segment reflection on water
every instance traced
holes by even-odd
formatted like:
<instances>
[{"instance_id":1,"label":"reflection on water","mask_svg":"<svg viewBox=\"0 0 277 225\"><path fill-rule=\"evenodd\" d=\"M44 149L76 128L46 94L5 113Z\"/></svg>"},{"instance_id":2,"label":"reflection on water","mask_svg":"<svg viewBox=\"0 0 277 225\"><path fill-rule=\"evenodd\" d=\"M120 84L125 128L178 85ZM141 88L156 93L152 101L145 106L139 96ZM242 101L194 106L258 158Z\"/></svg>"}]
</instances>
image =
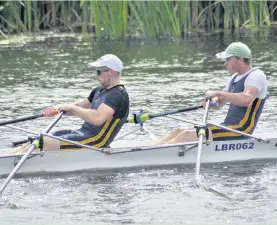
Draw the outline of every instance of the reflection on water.
<instances>
[{"instance_id":1,"label":"reflection on water","mask_svg":"<svg viewBox=\"0 0 277 225\"><path fill-rule=\"evenodd\" d=\"M86 43L77 38L49 38L42 42L29 43L19 46L1 46L0 51L1 74L0 79L1 111L0 120L30 114L51 105L74 101L87 97L91 89L97 85L93 71L87 67L88 63L107 53L117 54L124 63L125 69L121 78L129 92L132 112L142 109L152 112L158 112L198 104L202 101L206 89L222 89L228 77L224 67L214 56L218 52L222 51L233 41L242 41L248 44L253 52L253 64L263 68L268 77L269 85L269 96L256 133L262 136L275 136L274 126L276 117L277 67L277 29L253 32L243 30L238 34L229 32L207 35L192 34L185 40L180 41L148 40L141 40L129 42L110 42L106 41ZM248 162L242 164L214 165L202 166L202 172L208 185L230 197L231 201L201 189L195 189L192 183L194 176L194 165L189 166L142 169L127 171L115 171L108 174L87 172L67 175L40 177L24 177L13 180L0 200L1 224L34 223L48 224L54 221L60 223L110 223L187 224L196 223L201 224L218 222L235 224L240 223L276 223L276 162L258 162L260 163ZM161 135L173 128L185 124L166 118L158 118L148 122L148 127L155 135ZM36 131L44 130L52 119L37 119L33 121L23 122L19 126ZM1 145L11 140L19 140L27 135L1 127L0 138ZM63 118L54 129L69 127L77 128L81 122L75 118ZM202 109L194 112L184 113L182 116L191 120L200 120L203 114ZM212 112L210 118L212 122L219 123L223 119L226 108L222 111ZM131 130L134 125L128 124L124 129ZM139 135L137 139L148 138Z\"/></svg>"}]
</instances>

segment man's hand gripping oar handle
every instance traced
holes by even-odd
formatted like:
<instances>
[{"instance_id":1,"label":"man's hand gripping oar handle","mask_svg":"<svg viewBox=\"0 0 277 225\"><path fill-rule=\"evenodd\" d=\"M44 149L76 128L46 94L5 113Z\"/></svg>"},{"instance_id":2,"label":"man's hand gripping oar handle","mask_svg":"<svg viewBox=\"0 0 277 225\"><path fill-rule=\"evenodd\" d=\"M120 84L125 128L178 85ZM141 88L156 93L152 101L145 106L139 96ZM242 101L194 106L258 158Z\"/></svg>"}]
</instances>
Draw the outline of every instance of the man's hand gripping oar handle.
<instances>
[{"instance_id":1,"label":"man's hand gripping oar handle","mask_svg":"<svg viewBox=\"0 0 277 225\"><path fill-rule=\"evenodd\" d=\"M125 123L136 123L134 124L140 123L140 124L144 122L153 118L164 116L171 115L184 112L195 110L201 108L203 108L203 105L196 105L198 106L193 106L180 109L167 111L166 112L162 112L153 114L145 113L141 112L137 114L134 114L134 116L128 119Z\"/></svg>"},{"instance_id":2,"label":"man's hand gripping oar handle","mask_svg":"<svg viewBox=\"0 0 277 225\"><path fill-rule=\"evenodd\" d=\"M58 115L60 112L59 110L52 109L51 113L49 114L48 112L48 114L44 112L41 114L39 115L41 116L37 115L38 117L36 118L41 117L48 117L56 115ZM29 139L24 139L26 140L14 141L12 143L12 147L16 147L17 146L25 143L31 140ZM62 114L65 114L65 112L63 111L61 111Z\"/></svg>"}]
</instances>

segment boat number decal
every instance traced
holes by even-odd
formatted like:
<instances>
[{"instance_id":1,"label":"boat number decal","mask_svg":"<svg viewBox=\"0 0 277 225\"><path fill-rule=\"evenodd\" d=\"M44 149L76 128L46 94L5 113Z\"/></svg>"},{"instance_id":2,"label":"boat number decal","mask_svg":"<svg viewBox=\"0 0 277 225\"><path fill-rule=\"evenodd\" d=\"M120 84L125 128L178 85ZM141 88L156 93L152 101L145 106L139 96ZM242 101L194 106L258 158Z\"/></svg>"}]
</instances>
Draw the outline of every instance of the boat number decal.
<instances>
[{"instance_id":1,"label":"boat number decal","mask_svg":"<svg viewBox=\"0 0 277 225\"><path fill-rule=\"evenodd\" d=\"M215 147L215 151L219 151L234 150L241 150L250 149L254 149L254 143L252 142L248 142L250 143L245 143L229 144L217 144Z\"/></svg>"}]
</instances>

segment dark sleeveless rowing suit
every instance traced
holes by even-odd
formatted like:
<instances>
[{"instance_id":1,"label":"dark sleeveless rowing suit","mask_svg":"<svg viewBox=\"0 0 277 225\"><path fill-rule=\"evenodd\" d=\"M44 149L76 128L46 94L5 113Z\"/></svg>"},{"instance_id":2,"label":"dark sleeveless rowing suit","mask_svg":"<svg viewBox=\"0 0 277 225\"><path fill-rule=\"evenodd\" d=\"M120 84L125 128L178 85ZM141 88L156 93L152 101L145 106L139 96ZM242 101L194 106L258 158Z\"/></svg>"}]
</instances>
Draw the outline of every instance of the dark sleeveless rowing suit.
<instances>
[{"instance_id":1,"label":"dark sleeveless rowing suit","mask_svg":"<svg viewBox=\"0 0 277 225\"><path fill-rule=\"evenodd\" d=\"M101 126L96 126L87 122L84 123L80 129L76 130L60 130L52 134L70 140L79 142L82 144L89 145L93 147L98 148L108 147L120 130L124 124L127 119L129 112L129 97L127 91L123 85L118 85L110 89L103 89L99 87L93 89L88 98L91 103L91 109L98 109L99 106L104 103L110 107L115 111L113 118L105 122ZM67 142L61 141L60 144L60 148L66 150L75 149L80 147L73 145Z\"/></svg>"},{"instance_id":2,"label":"dark sleeveless rowing suit","mask_svg":"<svg viewBox=\"0 0 277 225\"><path fill-rule=\"evenodd\" d=\"M266 98L262 99L256 98L251 105L247 107L243 107L232 104L230 104L228 112L226 117L224 121L221 125L225 126L229 128L237 130L248 134L252 134L255 128L260 116L264 106ZM231 132L215 126L209 126L212 133L213 140L217 141L228 140L235 140L248 138L245 136L243 136L237 133ZM254 68L249 71L247 75L241 79L239 81L235 82L237 75L234 76L230 83L228 92L236 93L243 92L245 88L244 85L245 81L249 74L258 68Z\"/></svg>"}]
</instances>

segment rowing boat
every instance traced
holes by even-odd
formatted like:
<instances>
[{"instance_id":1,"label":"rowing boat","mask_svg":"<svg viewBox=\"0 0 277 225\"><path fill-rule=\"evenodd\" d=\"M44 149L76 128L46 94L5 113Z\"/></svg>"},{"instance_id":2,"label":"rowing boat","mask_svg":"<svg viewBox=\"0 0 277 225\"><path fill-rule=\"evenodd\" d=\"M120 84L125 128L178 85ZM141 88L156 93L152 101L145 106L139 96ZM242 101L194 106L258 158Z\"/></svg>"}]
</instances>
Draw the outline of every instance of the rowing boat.
<instances>
[{"instance_id":1,"label":"rowing boat","mask_svg":"<svg viewBox=\"0 0 277 225\"><path fill-rule=\"evenodd\" d=\"M44 132L39 135L53 138L61 141L65 141L83 148L82 150L71 150L53 151L47 152L36 150L37 140L33 141L26 154L4 154L0 156L0 175L4 175L9 174L0 191L1 195L15 173L24 174L31 174L54 173L69 172L87 170L109 170L121 168L142 167L170 165L175 165L196 164L195 176L196 186L200 184L202 179L200 172L201 163L212 163L234 161L242 161L256 159L277 159L277 138L265 139L226 127L219 124L207 123L207 119L209 107L205 107L204 115L201 123L171 116L173 114L200 108L203 106L195 106L177 110L173 110L161 113L153 114L148 114L140 113L139 116L127 122L140 121L140 126L142 129L144 121L155 117L166 116L184 122L192 124L197 127L199 137L198 141L166 145L155 146L142 142L138 143L133 141L119 145L117 141L109 148L105 148L99 149L52 135L48 133L61 117L64 112L60 113ZM247 138L242 140L218 141L212 141L206 140L207 124L216 126L239 134ZM7 125L24 119L33 118L32 116L3 122L4 125L14 129L35 134L37 133L20 128ZM206 106L210 106L210 100L208 100Z\"/></svg>"},{"instance_id":2,"label":"rowing boat","mask_svg":"<svg viewBox=\"0 0 277 225\"><path fill-rule=\"evenodd\" d=\"M138 143L133 147L115 147L93 151L88 149L84 150L55 151L51 152L33 152L29 158L19 170L18 173L46 173L65 172L85 170L111 169L118 168L141 167L167 165L190 164L195 163L196 159L198 142L191 142L182 144L155 146L142 146ZM203 145L201 163L209 163L233 161L240 161L254 159L262 159L277 158L277 138L268 139L268 143L262 142L255 139L251 139L228 141L220 141L208 142ZM0 175L9 174L10 172L23 155L16 155L7 155L0 159ZM126 146L126 142L122 142L118 145L122 144Z\"/></svg>"}]
</instances>

